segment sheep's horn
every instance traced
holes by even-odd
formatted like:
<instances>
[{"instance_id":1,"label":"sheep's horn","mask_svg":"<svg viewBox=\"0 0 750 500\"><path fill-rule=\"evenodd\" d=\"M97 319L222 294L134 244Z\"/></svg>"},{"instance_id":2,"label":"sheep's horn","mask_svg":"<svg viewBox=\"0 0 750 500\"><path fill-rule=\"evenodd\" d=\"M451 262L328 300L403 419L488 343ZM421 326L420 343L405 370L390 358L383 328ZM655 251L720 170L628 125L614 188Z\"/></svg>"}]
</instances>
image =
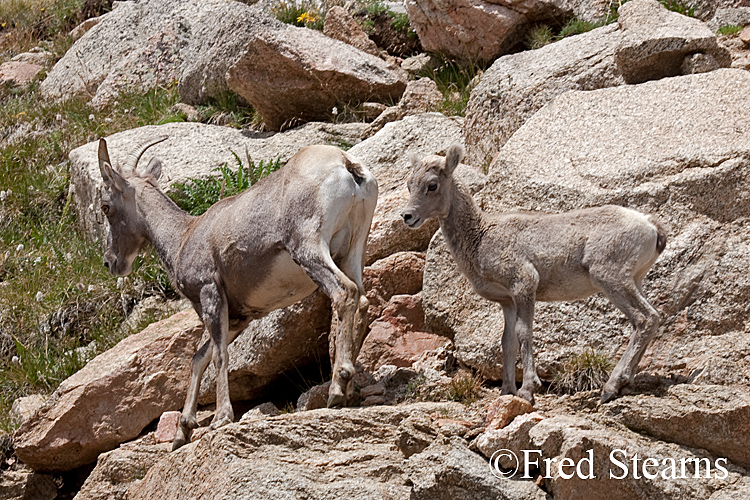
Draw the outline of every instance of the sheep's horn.
<instances>
[{"instance_id":1,"label":"sheep's horn","mask_svg":"<svg viewBox=\"0 0 750 500\"><path fill-rule=\"evenodd\" d=\"M154 145L164 141L164 140L168 139L168 136L162 136L150 140L138 146L135 152L132 152L128 154L123 170L131 172L135 172L138 162L147 149Z\"/></svg>"}]
</instances>

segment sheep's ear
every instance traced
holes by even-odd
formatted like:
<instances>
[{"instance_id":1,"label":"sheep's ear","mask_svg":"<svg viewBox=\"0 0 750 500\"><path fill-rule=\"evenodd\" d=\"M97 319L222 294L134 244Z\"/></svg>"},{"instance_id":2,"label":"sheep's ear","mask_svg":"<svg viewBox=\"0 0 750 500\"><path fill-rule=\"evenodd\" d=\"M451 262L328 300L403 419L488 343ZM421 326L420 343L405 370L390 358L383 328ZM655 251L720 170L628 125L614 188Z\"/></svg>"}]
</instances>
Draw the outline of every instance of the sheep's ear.
<instances>
[{"instance_id":1,"label":"sheep's ear","mask_svg":"<svg viewBox=\"0 0 750 500\"><path fill-rule=\"evenodd\" d=\"M106 141L102 138L99 143L98 154L98 158L101 175L105 185L122 193L127 182L121 174L117 170L112 167L108 152Z\"/></svg>"},{"instance_id":2,"label":"sheep's ear","mask_svg":"<svg viewBox=\"0 0 750 500\"><path fill-rule=\"evenodd\" d=\"M409 160L412 167L412 169L417 169L420 165L421 163L417 155L413 152L409 154Z\"/></svg>"},{"instance_id":3,"label":"sheep's ear","mask_svg":"<svg viewBox=\"0 0 750 500\"><path fill-rule=\"evenodd\" d=\"M464 149L459 143L453 143L449 148L446 155L445 162L445 172L450 176L463 158L465 153Z\"/></svg>"},{"instance_id":4,"label":"sheep's ear","mask_svg":"<svg viewBox=\"0 0 750 500\"><path fill-rule=\"evenodd\" d=\"M154 157L150 161L143 171L142 175L148 178L153 184L157 184L162 172L162 163L158 158Z\"/></svg>"}]
</instances>

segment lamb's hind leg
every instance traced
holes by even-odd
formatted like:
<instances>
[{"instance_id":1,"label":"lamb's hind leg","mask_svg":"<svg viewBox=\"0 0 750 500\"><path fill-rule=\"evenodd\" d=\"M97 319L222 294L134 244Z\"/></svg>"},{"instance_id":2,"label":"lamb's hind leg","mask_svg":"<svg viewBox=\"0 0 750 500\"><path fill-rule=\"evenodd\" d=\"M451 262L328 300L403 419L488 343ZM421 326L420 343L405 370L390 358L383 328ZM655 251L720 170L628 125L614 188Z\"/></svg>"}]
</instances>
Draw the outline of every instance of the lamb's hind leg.
<instances>
[{"instance_id":1,"label":"lamb's hind leg","mask_svg":"<svg viewBox=\"0 0 750 500\"><path fill-rule=\"evenodd\" d=\"M293 259L303 269L325 294L331 298L333 310L337 317L338 331L330 333L335 335L335 359L331 360L333 367L333 374L328 401L328 407L337 406L345 404L348 389L355 372L354 361L356 337L360 336L355 333L355 322L357 314L363 304L360 299L360 288L336 266L331 257L327 244L319 241L317 244L290 250Z\"/></svg>"},{"instance_id":2,"label":"lamb's hind leg","mask_svg":"<svg viewBox=\"0 0 750 500\"><path fill-rule=\"evenodd\" d=\"M633 325L634 329L625 352L613 371L609 379L602 390L601 401L606 402L615 398L622 387L632 383L639 363L648 345L658 328L660 318L658 313L645 298L632 278L628 278L619 288L615 285L602 286L606 295L628 318Z\"/></svg>"}]
</instances>

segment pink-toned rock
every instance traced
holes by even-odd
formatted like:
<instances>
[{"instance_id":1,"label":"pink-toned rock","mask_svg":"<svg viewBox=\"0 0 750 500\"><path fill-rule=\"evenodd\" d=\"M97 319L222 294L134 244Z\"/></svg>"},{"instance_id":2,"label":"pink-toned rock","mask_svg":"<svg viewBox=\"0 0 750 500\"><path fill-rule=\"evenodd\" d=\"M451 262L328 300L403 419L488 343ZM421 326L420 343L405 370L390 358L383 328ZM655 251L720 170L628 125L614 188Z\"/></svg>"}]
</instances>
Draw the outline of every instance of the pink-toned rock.
<instances>
[{"instance_id":1,"label":"pink-toned rock","mask_svg":"<svg viewBox=\"0 0 750 500\"><path fill-rule=\"evenodd\" d=\"M342 41L372 55L378 55L379 51L375 42L370 39L350 13L344 8L340 6L334 6L326 12L323 34L331 38Z\"/></svg>"},{"instance_id":2,"label":"pink-toned rock","mask_svg":"<svg viewBox=\"0 0 750 500\"><path fill-rule=\"evenodd\" d=\"M504 395L499 397L496 401L492 403L488 411L485 428L489 431L503 428L507 426L518 416L524 414L533 412L533 407L528 401L513 395Z\"/></svg>"},{"instance_id":3,"label":"pink-toned rock","mask_svg":"<svg viewBox=\"0 0 750 500\"><path fill-rule=\"evenodd\" d=\"M739 37L742 42L747 45L750 45L750 26L746 27L745 27L743 31L739 34Z\"/></svg>"},{"instance_id":4,"label":"pink-toned rock","mask_svg":"<svg viewBox=\"0 0 750 500\"><path fill-rule=\"evenodd\" d=\"M364 369L373 372L382 365L389 364L401 367L411 366L425 351L430 351L448 345L447 339L427 332L424 323L424 315L421 304L421 294L414 295L397 295L393 296L383 311L381 316L370 325L370 332L366 338L358 358Z\"/></svg>"},{"instance_id":5,"label":"pink-toned rock","mask_svg":"<svg viewBox=\"0 0 750 500\"><path fill-rule=\"evenodd\" d=\"M201 322L193 311L185 311L151 325L141 332L125 339L108 351L96 357L77 373L65 380L39 410L19 428L14 437L14 449L20 460L33 469L39 471L67 471L92 462L101 453L114 448L121 443L137 437L146 426L167 410L180 408L184 400L189 379L190 363L203 329Z\"/></svg>"},{"instance_id":6,"label":"pink-toned rock","mask_svg":"<svg viewBox=\"0 0 750 500\"><path fill-rule=\"evenodd\" d=\"M15 86L22 86L31 82L39 73L44 68L40 65L17 61L10 61L0 65L0 84L10 83Z\"/></svg>"},{"instance_id":7,"label":"pink-toned rock","mask_svg":"<svg viewBox=\"0 0 750 500\"><path fill-rule=\"evenodd\" d=\"M508 51L519 39L518 28L526 22L525 16L520 12L498 2L487 2L483 0L451 0L447 1L427 0L406 0L405 5L410 22L417 33L425 51L443 53L460 59L474 61L490 61Z\"/></svg>"},{"instance_id":8,"label":"pink-toned rock","mask_svg":"<svg viewBox=\"0 0 750 500\"><path fill-rule=\"evenodd\" d=\"M172 442L174 438L181 414L181 411L167 411L162 414L159 420L155 434L155 439L156 443Z\"/></svg>"},{"instance_id":9,"label":"pink-toned rock","mask_svg":"<svg viewBox=\"0 0 750 500\"><path fill-rule=\"evenodd\" d=\"M335 115L334 108L344 103L354 104L367 101L391 101L400 98L406 87L406 75L393 69L383 60L340 41L332 39L314 30L289 26L283 29L266 30L253 34L244 53L226 73L228 87L247 101L258 111L269 128L277 130L308 121L329 119Z\"/></svg>"},{"instance_id":10,"label":"pink-toned rock","mask_svg":"<svg viewBox=\"0 0 750 500\"><path fill-rule=\"evenodd\" d=\"M368 312L368 324L380 317L384 309L394 295L412 295L417 293L422 289L423 272L425 259L423 254L415 252L399 252L378 261L364 269L363 276L364 285L370 305Z\"/></svg>"}]
</instances>

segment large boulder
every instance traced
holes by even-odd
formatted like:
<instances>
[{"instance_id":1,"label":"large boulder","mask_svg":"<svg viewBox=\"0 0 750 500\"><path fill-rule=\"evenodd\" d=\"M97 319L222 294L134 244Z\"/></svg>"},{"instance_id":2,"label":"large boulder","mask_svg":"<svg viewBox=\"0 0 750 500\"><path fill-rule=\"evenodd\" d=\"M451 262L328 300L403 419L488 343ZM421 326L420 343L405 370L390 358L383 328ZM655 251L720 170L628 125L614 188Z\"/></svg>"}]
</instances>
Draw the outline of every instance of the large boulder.
<instances>
[{"instance_id":1,"label":"large boulder","mask_svg":"<svg viewBox=\"0 0 750 500\"><path fill-rule=\"evenodd\" d=\"M106 138L111 158L115 163L121 162L142 143L159 136L169 136L168 140L154 146L147 151L145 161L156 155L162 160L163 170L159 185L167 191L174 182L184 182L189 178L203 178L219 174L211 171L225 164L234 170L238 169L233 152L245 162L246 149L255 163L273 161L279 158L283 163L305 146L323 143L339 145L357 143L365 124L341 124L310 123L284 133L269 135L259 134L255 135L232 128L196 123L171 123L158 126L147 126L120 132ZM83 230L96 239L105 236L106 224L99 224L99 199L102 180L98 164L97 148L99 142L92 142L70 151L71 181L74 197L73 205Z\"/></svg>"},{"instance_id":2,"label":"large boulder","mask_svg":"<svg viewBox=\"0 0 750 500\"><path fill-rule=\"evenodd\" d=\"M572 17L572 2L536 0L525 2L517 2L502 0L451 0L447 1L425 0L406 0L405 5L409 20L417 34L425 51L442 53L467 62L489 62L506 53L522 42L529 23L549 19Z\"/></svg>"},{"instance_id":3,"label":"large boulder","mask_svg":"<svg viewBox=\"0 0 750 500\"><path fill-rule=\"evenodd\" d=\"M555 499L571 500L585 498L614 498L626 500L645 498L660 500L715 498L711 495L731 495L723 498L742 498L750 489L750 482L742 470L730 465L723 454L714 455L672 443L658 442L640 435L615 421L597 416L545 415L531 413L517 418L511 425L503 429L489 431L479 436L474 444L485 456L498 458L497 464L513 472L517 470L521 476L530 471L539 475L539 481ZM509 473L499 467L493 467L498 474Z\"/></svg>"},{"instance_id":4,"label":"large boulder","mask_svg":"<svg viewBox=\"0 0 750 500\"><path fill-rule=\"evenodd\" d=\"M101 17L100 21L82 36L51 70L39 89L43 97L54 99L66 99L78 94L92 97L95 106L107 102L124 90L146 91L156 86L178 82L181 97L186 103L197 104L212 98L217 98L227 91L225 76L226 70L245 47L253 33L282 26L280 22L269 17L258 8L249 7L239 2L229 2L222 0L190 0L179 2L164 0L145 0L137 2L118 2L117 8Z\"/></svg>"},{"instance_id":5,"label":"large boulder","mask_svg":"<svg viewBox=\"0 0 750 500\"><path fill-rule=\"evenodd\" d=\"M591 90L620 85L625 83L615 63L614 54L622 33L616 25L609 25L578 36L569 37L536 50L525 51L500 58L483 74L479 83L472 91L467 106L463 133L467 152L467 163L486 167L503 144L536 112L560 94L570 90Z\"/></svg>"},{"instance_id":6,"label":"large boulder","mask_svg":"<svg viewBox=\"0 0 750 500\"><path fill-rule=\"evenodd\" d=\"M526 500L545 498L545 494L531 481L517 481L493 477L483 459L467 449L464 444L439 440L421 453L405 455L398 445L409 431L401 422L420 416L433 441L437 435L437 427L427 416L438 411L443 415L464 414L463 407L456 403L421 403L404 406L379 406L367 408L323 409L288 414L262 419L243 420L208 434L201 439L170 454L151 468L142 480L130 485L127 498L134 500L169 498L190 498L199 499L232 497L253 498L306 498L310 499L347 498L375 499L446 498L437 492L452 492L451 498L496 498Z\"/></svg>"},{"instance_id":7,"label":"large boulder","mask_svg":"<svg viewBox=\"0 0 750 500\"><path fill-rule=\"evenodd\" d=\"M669 229L668 246L646 277L644 291L663 316L662 331L647 350L639 368L658 376L677 376L705 384L750 383L750 361L741 347L749 343L750 283L746 270L750 265L750 194L750 116L744 111L750 104L750 73L725 68L714 72L591 91L575 91L564 94L535 114L505 145L491 166L486 188L477 195L482 206L490 212L521 210L557 212L610 203L624 205L657 215ZM428 327L454 339L457 357L492 379L501 378L501 353L502 313L499 305L479 298L456 268L440 234L432 240L426 261L423 300ZM591 347L615 359L621 355L632 331L623 314L600 295L575 303L536 303L534 342L539 375L548 379L571 356Z\"/></svg>"},{"instance_id":8,"label":"large boulder","mask_svg":"<svg viewBox=\"0 0 750 500\"><path fill-rule=\"evenodd\" d=\"M625 80L632 84L665 77L710 71L723 67L728 67L732 61L728 51L719 45L715 34L701 21L667 10L656 0L634 0L620 6L618 22L623 34L615 55L616 62Z\"/></svg>"},{"instance_id":9,"label":"large boulder","mask_svg":"<svg viewBox=\"0 0 750 500\"><path fill-rule=\"evenodd\" d=\"M95 358L74 375L65 380L34 415L23 423L14 436L14 450L23 463L37 471L68 471L94 461L100 453L110 450L123 442L137 437L146 426L161 415L165 408L179 408L183 404L189 379L190 361L200 338L202 325L193 311L186 311L152 325L139 333L128 337L113 348Z\"/></svg>"},{"instance_id":10,"label":"large boulder","mask_svg":"<svg viewBox=\"0 0 750 500\"><path fill-rule=\"evenodd\" d=\"M725 457L730 461L746 469L750 469L750 394L747 388L731 388L727 386L680 384L669 388L666 394L660 397L649 395L627 396L613 402L605 407L604 412L626 425L629 429L665 441L707 450L716 456Z\"/></svg>"},{"instance_id":11,"label":"large boulder","mask_svg":"<svg viewBox=\"0 0 750 500\"><path fill-rule=\"evenodd\" d=\"M617 24L613 24L553 43L539 49L501 57L483 75L479 83L472 92L467 106L464 132L469 164L486 167L503 144L536 112L560 94L570 90L592 90L672 76L709 71L732 64L729 52L720 46L714 33L699 21L667 10L655 0L632 0L622 6Z\"/></svg>"},{"instance_id":12,"label":"large boulder","mask_svg":"<svg viewBox=\"0 0 750 500\"><path fill-rule=\"evenodd\" d=\"M397 68L390 67L385 61L341 41L330 38L315 30L291 26L261 31L252 35L242 54L229 68L226 75L229 88L250 103L261 115L266 126L274 130L290 127L302 122L332 119L340 106L369 101L393 101L399 99L406 86L406 75Z\"/></svg>"}]
</instances>

